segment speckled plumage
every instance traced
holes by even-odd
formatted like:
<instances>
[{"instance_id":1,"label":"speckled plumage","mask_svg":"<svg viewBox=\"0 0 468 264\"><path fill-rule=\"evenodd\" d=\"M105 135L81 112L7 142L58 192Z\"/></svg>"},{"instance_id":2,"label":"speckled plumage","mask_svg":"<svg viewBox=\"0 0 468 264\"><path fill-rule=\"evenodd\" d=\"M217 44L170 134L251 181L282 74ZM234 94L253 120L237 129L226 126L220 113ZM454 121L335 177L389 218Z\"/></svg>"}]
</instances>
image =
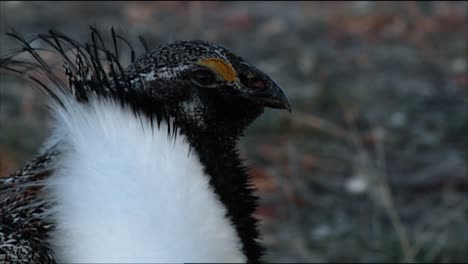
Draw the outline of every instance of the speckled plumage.
<instances>
[{"instance_id":1,"label":"speckled plumage","mask_svg":"<svg viewBox=\"0 0 468 264\"><path fill-rule=\"evenodd\" d=\"M49 205L42 199L41 192L43 187L42 180L49 175L53 166L54 159L57 154L56 152L48 152L33 159L19 171L7 177L0 178L0 262L11 263L53 263L53 258L49 246L45 241L48 233L54 226L46 220L44 213Z\"/></svg>"},{"instance_id":2,"label":"speckled plumage","mask_svg":"<svg viewBox=\"0 0 468 264\"><path fill-rule=\"evenodd\" d=\"M249 262L259 262L263 250L258 241L257 221L252 217L255 207L255 201L246 171L236 149L236 144L244 129L263 112L263 107L290 108L287 99L277 85L266 75L223 47L202 41L179 41L163 46L136 59L132 50L132 64L125 70L119 60L119 50L116 43L118 38L112 30L113 47L107 48L96 29L92 29L90 42L82 44L56 32L38 36L32 40L40 40L49 45L63 62L66 82L40 56L40 49L33 48L31 44L17 34L9 34L23 43L24 51L32 55L32 60L17 60L15 55L4 57L0 62L0 67L27 76L37 83L52 98L52 107L66 109L66 101L70 98L86 105L91 98L109 99L128 107L137 115L144 115L158 126L163 121L168 124L168 134L175 136L179 133L183 134L199 157L206 174L210 176L209 183L227 209L227 217L233 224L242 243L244 254ZM48 212L55 202L45 198L47 190L44 181L60 163L60 138L49 140L40 155L15 174L0 179L0 262L46 263L55 261L53 248L48 244L48 236L56 224ZM235 78L223 79L223 74L219 75L216 68L207 68L202 60L215 58L235 70ZM35 69L41 75L32 75Z\"/></svg>"}]
</instances>

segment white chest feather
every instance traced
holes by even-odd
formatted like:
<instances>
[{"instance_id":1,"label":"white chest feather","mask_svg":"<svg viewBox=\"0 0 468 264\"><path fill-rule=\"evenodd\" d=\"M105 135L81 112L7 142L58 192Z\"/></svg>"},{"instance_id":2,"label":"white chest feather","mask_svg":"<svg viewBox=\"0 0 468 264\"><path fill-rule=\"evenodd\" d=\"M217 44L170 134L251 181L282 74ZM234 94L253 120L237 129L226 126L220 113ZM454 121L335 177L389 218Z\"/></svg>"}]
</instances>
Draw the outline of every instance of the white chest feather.
<instances>
[{"instance_id":1,"label":"white chest feather","mask_svg":"<svg viewBox=\"0 0 468 264\"><path fill-rule=\"evenodd\" d=\"M50 238L59 262L113 262L245 262L245 257L242 253L240 241L233 226L225 216L226 210L212 189L195 152L189 152L188 144L181 135L175 140L168 137L166 123L152 129L147 118L139 117L111 102L95 101L86 107L72 102L67 108L68 112L62 111L56 113L57 127L49 145L59 141L64 144L64 154L55 173L49 180L49 196L58 203L50 212L58 226Z\"/></svg>"}]
</instances>

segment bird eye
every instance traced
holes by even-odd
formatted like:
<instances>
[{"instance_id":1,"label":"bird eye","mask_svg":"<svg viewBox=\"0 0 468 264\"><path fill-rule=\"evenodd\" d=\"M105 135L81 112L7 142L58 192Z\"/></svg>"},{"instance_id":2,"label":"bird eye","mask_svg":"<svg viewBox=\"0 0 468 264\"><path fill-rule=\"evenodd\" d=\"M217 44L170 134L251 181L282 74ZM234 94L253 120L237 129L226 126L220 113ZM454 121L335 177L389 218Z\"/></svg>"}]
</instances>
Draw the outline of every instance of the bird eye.
<instances>
[{"instance_id":1,"label":"bird eye","mask_svg":"<svg viewBox=\"0 0 468 264\"><path fill-rule=\"evenodd\" d=\"M267 87L267 86L266 82L262 79L258 77L254 76L242 76L240 79L242 83L243 84L248 87L258 89L263 89Z\"/></svg>"},{"instance_id":2,"label":"bird eye","mask_svg":"<svg viewBox=\"0 0 468 264\"><path fill-rule=\"evenodd\" d=\"M201 85L206 86L214 83L215 79L215 77L211 71L203 69L199 69L194 71L193 71L191 75L192 79Z\"/></svg>"}]
</instances>

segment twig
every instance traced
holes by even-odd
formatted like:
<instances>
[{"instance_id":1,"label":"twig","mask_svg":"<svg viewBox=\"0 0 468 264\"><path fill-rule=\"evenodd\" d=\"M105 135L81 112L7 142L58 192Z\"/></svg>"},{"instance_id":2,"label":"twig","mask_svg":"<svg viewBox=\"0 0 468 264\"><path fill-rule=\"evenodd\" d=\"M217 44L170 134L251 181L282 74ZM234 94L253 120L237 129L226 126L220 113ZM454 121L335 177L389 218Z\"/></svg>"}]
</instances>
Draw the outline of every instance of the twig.
<instances>
[{"instance_id":1,"label":"twig","mask_svg":"<svg viewBox=\"0 0 468 264\"><path fill-rule=\"evenodd\" d=\"M334 136L341 137L345 136L345 130L341 127L333 123L310 114L302 113L295 112L290 118L293 123L294 124L298 124L306 126L326 132L333 134Z\"/></svg>"},{"instance_id":2,"label":"twig","mask_svg":"<svg viewBox=\"0 0 468 264\"><path fill-rule=\"evenodd\" d=\"M402 223L399 215L394 205L394 199L389 186L386 172L385 153L383 141L384 137L384 130L380 128L375 128L372 132L376 142L375 147L377 155L377 168L374 169L369 163L369 157L368 153L363 146L357 135L357 131L354 122L350 124L351 129L348 138L355 147L358 154L357 156L358 170L362 170L364 175L371 184L371 186L368 191L370 196L383 207L391 222L398 236L404 256L404 262L414 262L415 254L409 239L406 229Z\"/></svg>"},{"instance_id":3,"label":"twig","mask_svg":"<svg viewBox=\"0 0 468 264\"><path fill-rule=\"evenodd\" d=\"M377 154L377 159L379 170L381 174L381 192L378 194L383 195L384 202L382 203L392 223L399 238L400 243L405 257L404 262L414 262L415 255L406 230L396 209L393 202L394 200L389 185L386 172L385 154L383 141L384 137L384 131L381 129L374 129L373 133L376 140L376 144L375 146Z\"/></svg>"}]
</instances>

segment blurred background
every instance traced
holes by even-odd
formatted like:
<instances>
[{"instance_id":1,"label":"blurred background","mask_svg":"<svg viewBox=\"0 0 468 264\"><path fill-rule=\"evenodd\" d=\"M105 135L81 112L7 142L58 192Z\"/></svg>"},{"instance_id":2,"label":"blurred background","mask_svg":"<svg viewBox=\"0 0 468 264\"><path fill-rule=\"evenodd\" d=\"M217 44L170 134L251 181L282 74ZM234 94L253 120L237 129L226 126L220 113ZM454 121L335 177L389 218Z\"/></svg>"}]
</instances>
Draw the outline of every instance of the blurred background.
<instances>
[{"instance_id":1,"label":"blurred background","mask_svg":"<svg viewBox=\"0 0 468 264\"><path fill-rule=\"evenodd\" d=\"M143 52L137 36L143 36L151 48L171 40L200 39L222 44L263 70L281 85L291 100L293 112L269 110L249 128L239 147L243 157L247 159L261 200L256 216L262 220L263 243L269 249L265 260L272 262L468 262L468 177L467 173L468 89L467 59L468 55L467 2L275 2L51 2L1 1L0 6L0 47L2 52L19 47L19 43L4 35L13 28L27 37L54 28L82 41L89 40L89 24L105 30L112 27L132 41L138 52ZM0 175L6 175L19 168L34 155L48 131L48 117L43 95L20 77L1 72L0 85Z\"/></svg>"}]
</instances>

